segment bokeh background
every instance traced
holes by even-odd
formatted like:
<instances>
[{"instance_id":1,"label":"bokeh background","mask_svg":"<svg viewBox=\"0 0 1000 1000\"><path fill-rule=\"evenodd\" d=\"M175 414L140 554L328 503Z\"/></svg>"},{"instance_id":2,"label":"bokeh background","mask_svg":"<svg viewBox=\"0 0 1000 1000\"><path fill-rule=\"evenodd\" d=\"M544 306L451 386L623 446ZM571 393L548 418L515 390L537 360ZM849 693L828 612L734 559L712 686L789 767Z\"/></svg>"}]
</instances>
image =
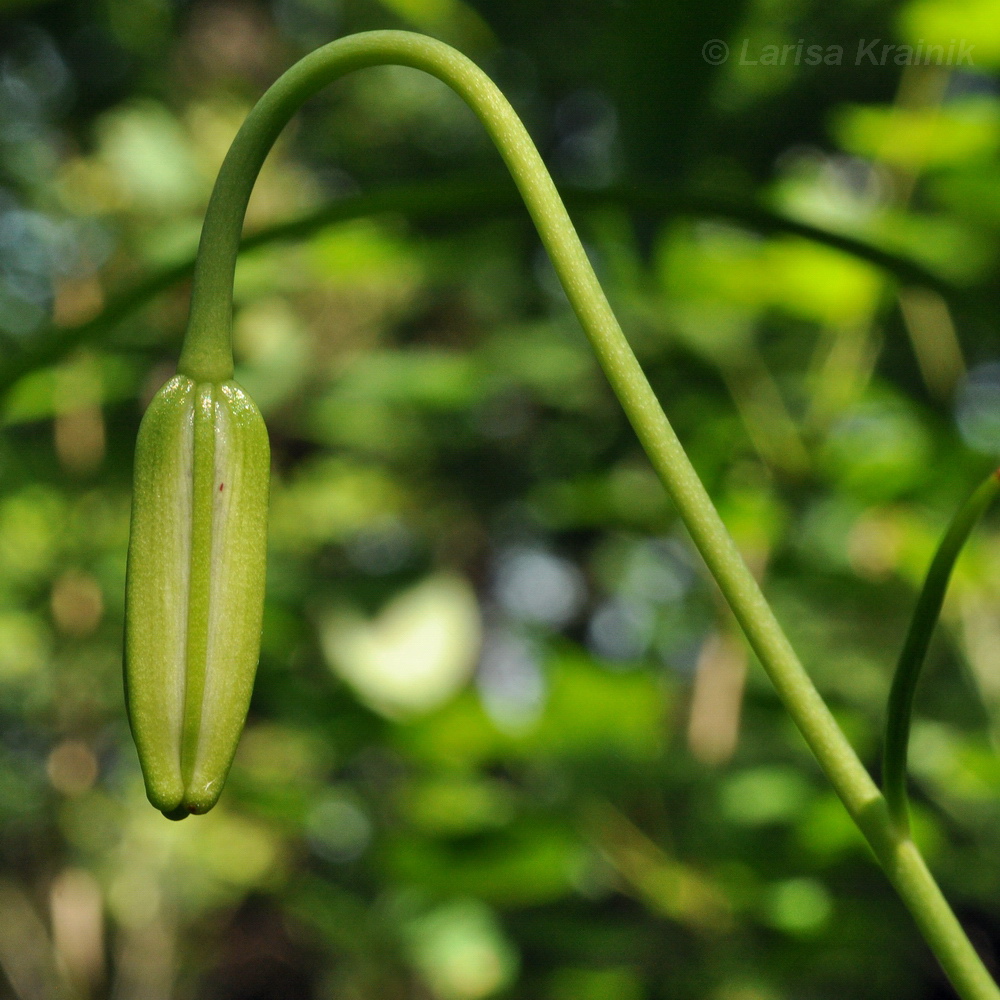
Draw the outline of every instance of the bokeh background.
<instances>
[{"instance_id":1,"label":"bokeh background","mask_svg":"<svg viewBox=\"0 0 1000 1000\"><path fill-rule=\"evenodd\" d=\"M18 999L745 1000L953 996L745 646L601 376L495 153L472 115L437 81L397 67L361 72L312 100L282 138L258 182L246 225L260 240L239 265L235 330L238 374L269 420L274 460L267 609L258 681L246 732L222 802L211 815L171 824L146 803L123 709L120 673L132 448L143 407L174 366L188 303L187 275L214 175L243 115L270 81L312 47L355 30L395 26L429 32L471 54L506 91L550 163L623 324L695 463L816 681L873 773L889 679L921 578L944 524L1000 453L1000 4L993 0L753 0L749 2L454 0L4 0L0 23L0 996ZM911 755L917 835L972 938L995 969L1000 949L1000 521L979 530L957 572L918 700Z\"/></svg>"}]
</instances>

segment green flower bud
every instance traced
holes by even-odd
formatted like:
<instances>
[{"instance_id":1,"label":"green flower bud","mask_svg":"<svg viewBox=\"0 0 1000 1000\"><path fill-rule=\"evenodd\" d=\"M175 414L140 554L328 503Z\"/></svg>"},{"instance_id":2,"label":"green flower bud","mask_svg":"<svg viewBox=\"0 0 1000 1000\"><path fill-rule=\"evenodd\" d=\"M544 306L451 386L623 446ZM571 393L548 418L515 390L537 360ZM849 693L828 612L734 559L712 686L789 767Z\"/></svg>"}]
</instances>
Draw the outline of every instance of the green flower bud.
<instances>
[{"instance_id":1,"label":"green flower bud","mask_svg":"<svg viewBox=\"0 0 1000 1000\"><path fill-rule=\"evenodd\" d=\"M125 671L127 709L150 801L171 819L208 811L217 801L230 766L248 710L259 652L264 593L269 465L268 433L257 407L234 381L198 382L179 374L166 383L149 406L138 432L126 590Z\"/></svg>"}]
</instances>

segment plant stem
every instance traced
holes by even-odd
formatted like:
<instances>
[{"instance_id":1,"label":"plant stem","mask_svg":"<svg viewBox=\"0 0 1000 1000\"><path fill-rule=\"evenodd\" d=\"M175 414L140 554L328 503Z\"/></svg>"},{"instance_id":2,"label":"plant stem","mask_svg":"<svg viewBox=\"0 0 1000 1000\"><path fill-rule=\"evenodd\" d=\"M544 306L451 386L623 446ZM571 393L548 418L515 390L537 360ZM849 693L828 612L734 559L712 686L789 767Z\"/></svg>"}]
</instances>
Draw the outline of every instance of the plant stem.
<instances>
[{"instance_id":1,"label":"plant stem","mask_svg":"<svg viewBox=\"0 0 1000 1000\"><path fill-rule=\"evenodd\" d=\"M883 753L882 785L892 819L901 831L908 832L909 824L906 773L908 746L914 697L920 673L935 626L939 618L948 584L955 564L972 530L1000 491L1000 470L996 470L984 481L955 514L934 556L918 599L894 677L888 704Z\"/></svg>"},{"instance_id":2,"label":"plant stem","mask_svg":"<svg viewBox=\"0 0 1000 1000\"><path fill-rule=\"evenodd\" d=\"M422 70L444 81L472 108L495 143L517 185L571 303L624 410L691 535L793 719L913 915L956 989L967 1000L1000 1000L1000 995L912 842L895 828L879 791L807 675L713 505L634 356L604 294L552 180L521 121L495 85L475 64L446 44L406 32L380 31L349 36L314 51L291 68L268 90L248 116L225 159L207 211L195 273L190 323L179 370L197 379L228 378L232 369L231 342L232 288L244 214L255 178L275 138L300 105L320 88L352 70L380 64L397 64Z\"/></svg>"}]
</instances>

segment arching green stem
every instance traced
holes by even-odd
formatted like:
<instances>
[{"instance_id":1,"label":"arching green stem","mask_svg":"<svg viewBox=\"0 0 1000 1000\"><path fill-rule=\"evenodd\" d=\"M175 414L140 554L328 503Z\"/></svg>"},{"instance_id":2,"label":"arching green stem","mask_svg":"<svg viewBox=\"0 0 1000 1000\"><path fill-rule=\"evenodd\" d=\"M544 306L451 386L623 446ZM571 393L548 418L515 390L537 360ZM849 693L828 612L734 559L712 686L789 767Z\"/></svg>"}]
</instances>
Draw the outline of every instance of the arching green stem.
<instances>
[{"instance_id":1,"label":"arching green stem","mask_svg":"<svg viewBox=\"0 0 1000 1000\"><path fill-rule=\"evenodd\" d=\"M475 64L445 44L414 34L384 31L349 36L317 50L286 71L251 111L225 160L208 208L195 274L191 320L180 364L181 372L199 380L225 379L232 370L231 343L232 286L244 214L255 177L274 140L301 103L321 88L349 71L379 64L397 64L423 70L445 82L472 108L494 141L516 183L575 312L616 395L692 537L792 717L914 917L958 992L968 1000L1000 1000L1000 995L940 891L914 844L894 827L883 798L806 673L719 516L633 354L601 288L553 182L522 123L498 89Z\"/></svg>"},{"instance_id":2,"label":"arching green stem","mask_svg":"<svg viewBox=\"0 0 1000 1000\"><path fill-rule=\"evenodd\" d=\"M1000 491L1000 469L989 476L959 509L952 520L934 556L918 599L894 677L888 704L883 753L882 785L891 815L900 830L907 833L909 827L907 784L906 777L908 746L914 697L920 673L933 632L939 617L952 570L972 530Z\"/></svg>"}]
</instances>

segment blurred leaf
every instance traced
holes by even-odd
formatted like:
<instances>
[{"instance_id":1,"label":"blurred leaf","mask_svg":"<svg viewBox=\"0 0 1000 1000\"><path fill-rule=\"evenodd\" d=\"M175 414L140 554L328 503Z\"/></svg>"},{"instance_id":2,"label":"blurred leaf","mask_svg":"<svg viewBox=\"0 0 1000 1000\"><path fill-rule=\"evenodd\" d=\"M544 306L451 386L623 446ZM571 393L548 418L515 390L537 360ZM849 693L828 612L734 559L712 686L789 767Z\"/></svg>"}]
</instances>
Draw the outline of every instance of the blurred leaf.
<instances>
[{"instance_id":1,"label":"blurred leaf","mask_svg":"<svg viewBox=\"0 0 1000 1000\"><path fill-rule=\"evenodd\" d=\"M442 1000L480 1000L509 985L515 976L518 962L517 956L490 910L476 900L461 900L446 905L412 921L406 930L414 961L434 994Z\"/></svg>"},{"instance_id":2,"label":"blurred leaf","mask_svg":"<svg viewBox=\"0 0 1000 1000\"><path fill-rule=\"evenodd\" d=\"M811 788L799 772L790 768L768 767L743 771L727 779L721 789L723 811L730 820L740 825L753 826L790 822L798 816L811 798Z\"/></svg>"},{"instance_id":3,"label":"blurred leaf","mask_svg":"<svg viewBox=\"0 0 1000 1000\"><path fill-rule=\"evenodd\" d=\"M389 717L404 717L427 713L447 701L467 681L478 656L481 639L480 614L474 593L465 581L449 574L428 578L397 597L370 623L345 610L329 612L321 623L321 637L329 664L348 682L364 702Z\"/></svg>"},{"instance_id":4,"label":"blurred leaf","mask_svg":"<svg viewBox=\"0 0 1000 1000\"><path fill-rule=\"evenodd\" d=\"M967 60L962 64L980 67L996 65L1000 58L1000 36L995 7L990 0L912 0L901 8L898 22L906 38L911 44L922 42L926 45L940 45L947 54L956 40L969 47L968 54L971 61Z\"/></svg>"},{"instance_id":5,"label":"blurred leaf","mask_svg":"<svg viewBox=\"0 0 1000 1000\"><path fill-rule=\"evenodd\" d=\"M844 109L834 124L834 131L840 145L849 152L912 169L937 167L977 159L983 160L994 154L1000 142L1000 107L994 99L967 99L961 102L951 102L946 108L906 109L895 107L859 107Z\"/></svg>"}]
</instances>

